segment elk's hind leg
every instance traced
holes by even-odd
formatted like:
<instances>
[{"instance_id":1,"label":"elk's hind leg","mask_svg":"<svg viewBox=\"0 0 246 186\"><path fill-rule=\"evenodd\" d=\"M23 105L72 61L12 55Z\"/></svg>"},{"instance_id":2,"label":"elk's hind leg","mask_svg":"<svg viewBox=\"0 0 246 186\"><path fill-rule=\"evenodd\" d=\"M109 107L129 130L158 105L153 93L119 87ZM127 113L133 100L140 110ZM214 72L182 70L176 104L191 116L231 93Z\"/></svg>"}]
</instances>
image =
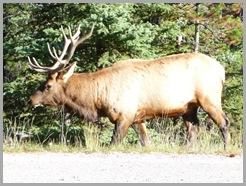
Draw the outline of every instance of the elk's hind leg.
<instances>
[{"instance_id":1,"label":"elk's hind leg","mask_svg":"<svg viewBox=\"0 0 246 186\"><path fill-rule=\"evenodd\" d=\"M140 142L142 146L146 146L150 145L150 141L147 133L146 125L142 122L140 123L134 123L132 126L132 127L138 135L140 140Z\"/></svg>"},{"instance_id":2,"label":"elk's hind leg","mask_svg":"<svg viewBox=\"0 0 246 186\"><path fill-rule=\"evenodd\" d=\"M222 137L224 145L224 146L225 151L227 146L228 140L228 133L229 121L225 114L224 113L221 108L221 106L217 106L218 104L217 105L212 103L209 99L204 99L202 103L201 101L201 105L203 109L212 119L218 126L222 134Z\"/></svg>"}]
</instances>

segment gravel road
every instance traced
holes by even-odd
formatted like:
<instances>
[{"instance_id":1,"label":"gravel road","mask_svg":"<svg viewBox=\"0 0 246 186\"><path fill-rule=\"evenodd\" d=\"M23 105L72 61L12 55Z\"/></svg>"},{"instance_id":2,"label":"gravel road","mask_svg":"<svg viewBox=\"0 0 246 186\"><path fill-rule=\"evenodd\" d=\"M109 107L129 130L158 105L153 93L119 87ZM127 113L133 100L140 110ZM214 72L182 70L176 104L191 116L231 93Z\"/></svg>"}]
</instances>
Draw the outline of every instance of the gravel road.
<instances>
[{"instance_id":1,"label":"gravel road","mask_svg":"<svg viewBox=\"0 0 246 186\"><path fill-rule=\"evenodd\" d=\"M27 183L31 182L36 183L58 183L67 182L71 183L82 182L173 182L177 183L190 182L219 182L223 183L230 182L243 182L243 156L239 155L233 158L229 157L214 155L203 155L191 154L185 155L154 153L147 154L129 153L113 153L109 154L97 153L88 154L80 153L18 153L14 154L10 153L3 153L3 183Z\"/></svg>"}]
</instances>

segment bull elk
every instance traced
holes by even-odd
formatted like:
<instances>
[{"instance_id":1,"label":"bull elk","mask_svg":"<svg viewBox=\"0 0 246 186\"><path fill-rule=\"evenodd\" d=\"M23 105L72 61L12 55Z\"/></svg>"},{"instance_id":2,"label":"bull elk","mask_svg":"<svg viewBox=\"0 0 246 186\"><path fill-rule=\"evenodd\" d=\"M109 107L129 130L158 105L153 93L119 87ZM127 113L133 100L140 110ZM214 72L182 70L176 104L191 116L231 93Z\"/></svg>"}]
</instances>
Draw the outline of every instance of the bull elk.
<instances>
[{"instance_id":1,"label":"bull elk","mask_svg":"<svg viewBox=\"0 0 246 186\"><path fill-rule=\"evenodd\" d=\"M100 117L108 117L111 122L115 124L115 127L111 141L111 144L118 142L125 136L129 127L132 126L139 134L141 145L147 145L149 141L145 125L144 120L156 117L175 117L182 116L188 132L188 138L191 139L193 134L194 125L198 124L197 111L199 106L207 113L218 126L222 134L224 148L226 148L229 121L222 110L221 103L221 97L225 76L224 68L214 59L206 55L199 53L189 53L172 55L150 60L131 59L118 62L111 66L91 73L74 73L76 62L68 65L75 51L76 47L91 36L94 28L94 24L89 33L80 38L80 26L77 31L73 36L69 27L69 32L70 38L68 39L63 29L61 29L65 40L65 45L59 57L55 48L51 49L48 43L48 49L51 56L56 62L52 67L41 66L35 58L28 58L30 68L38 72L48 73L48 78L44 90L35 92L30 98L32 105L37 105L39 104L58 107L63 106L70 112L75 113L81 117L93 122L98 121Z\"/></svg>"}]
</instances>

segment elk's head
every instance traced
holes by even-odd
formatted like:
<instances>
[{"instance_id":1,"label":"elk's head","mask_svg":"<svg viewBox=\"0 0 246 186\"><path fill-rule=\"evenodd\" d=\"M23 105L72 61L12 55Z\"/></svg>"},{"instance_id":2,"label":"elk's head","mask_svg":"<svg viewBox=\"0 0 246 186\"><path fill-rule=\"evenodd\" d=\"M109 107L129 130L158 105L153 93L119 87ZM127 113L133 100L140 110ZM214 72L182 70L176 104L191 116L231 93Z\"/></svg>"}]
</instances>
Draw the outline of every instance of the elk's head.
<instances>
[{"instance_id":1,"label":"elk's head","mask_svg":"<svg viewBox=\"0 0 246 186\"><path fill-rule=\"evenodd\" d=\"M68 39L62 27L61 28L65 41L65 45L59 57L54 46L51 51L50 44L47 44L49 52L52 58L56 61L54 65L50 67L41 66L33 56L32 60L29 56L28 58L30 68L38 72L47 73L48 77L44 87L40 90L37 90L30 98L31 104L35 106L39 105L58 106L64 104L65 95L65 91L68 80L73 74L74 70L76 66L76 62L66 67L71 59L74 53L77 46L82 43L87 39L91 37L94 27L94 23L90 32L84 36L80 38L80 27L79 25L77 31L73 36L69 26L69 32L70 38Z\"/></svg>"}]
</instances>

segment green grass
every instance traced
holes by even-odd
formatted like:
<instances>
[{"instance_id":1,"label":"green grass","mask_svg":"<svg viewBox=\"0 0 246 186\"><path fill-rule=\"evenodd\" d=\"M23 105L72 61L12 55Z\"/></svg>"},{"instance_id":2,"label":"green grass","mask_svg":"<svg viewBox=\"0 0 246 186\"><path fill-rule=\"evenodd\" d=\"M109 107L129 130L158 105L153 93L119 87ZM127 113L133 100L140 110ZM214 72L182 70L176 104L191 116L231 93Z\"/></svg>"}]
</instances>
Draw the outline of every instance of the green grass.
<instances>
[{"instance_id":1,"label":"green grass","mask_svg":"<svg viewBox=\"0 0 246 186\"><path fill-rule=\"evenodd\" d=\"M16 145L11 145L3 144L3 152L10 153L34 152L51 152L74 153L93 153L97 152L106 153L116 152L129 153L149 153L153 152L166 153L189 154L220 154L222 155L233 154L235 155L242 154L242 149L232 145L229 146L226 152L223 149L222 145L218 145L206 147L199 147L195 145L195 147L191 147L174 145L165 145L161 144L153 145L153 144L147 147L141 147L138 145L121 145L109 147L98 146L90 147L89 148L85 147L72 146L57 144L47 145L43 145L31 143L25 143Z\"/></svg>"},{"instance_id":2,"label":"green grass","mask_svg":"<svg viewBox=\"0 0 246 186\"><path fill-rule=\"evenodd\" d=\"M191 145L193 146L189 146L184 142L186 141L185 136L177 132L180 126L174 127L168 127L161 133L156 134L151 130L149 130L149 134L151 138L151 145L147 147L142 147L137 143L131 143L137 140L136 135L133 130L129 130L128 135L120 144L115 146L111 146L103 145L99 129L92 125L88 125L84 130L84 134L86 141L86 146L80 145L83 143L79 143L76 145L65 145L58 143L54 143L50 142L45 144L29 142L25 142L21 143L17 142L3 144L3 151L8 153L29 152L57 152L74 153L81 152L86 153L101 152L105 153L118 152L128 153L132 152L139 153L149 153L153 152L185 154L189 153L210 154L224 154L222 155L232 154L237 155L243 152L240 134L235 138L231 139L226 152L224 151L222 142L220 134L216 128L208 132L204 127L201 127L197 135L198 139Z\"/></svg>"},{"instance_id":3,"label":"green grass","mask_svg":"<svg viewBox=\"0 0 246 186\"><path fill-rule=\"evenodd\" d=\"M201 125L198 133L197 134L197 140L190 147L186 143L186 129L181 121L175 124L171 121L159 120L158 119L151 122L147 123L148 131L151 141L151 145L147 147L141 147L139 143L138 136L132 128L129 127L128 134L120 144L115 146L108 146L112 135L113 125L108 123L107 127L100 129L98 126L91 124L80 126L73 125L65 127L65 138L64 140L66 144L61 144L60 127L55 128L51 126L39 133L43 135L42 139L38 134L35 135L32 125L29 123L14 123L14 125L6 126L4 132L4 138L3 151L16 153L19 152L82 152L86 153L101 152L105 153L116 152L129 152L148 153L152 152L175 153L195 153L218 154L242 154L243 150L242 141L243 128L236 129L231 126L229 130L231 138L226 153L223 148L222 138L219 130L215 125L208 131L205 125ZM28 133L31 129L34 138L19 141L16 137L13 137L15 133L25 132Z\"/></svg>"}]
</instances>

